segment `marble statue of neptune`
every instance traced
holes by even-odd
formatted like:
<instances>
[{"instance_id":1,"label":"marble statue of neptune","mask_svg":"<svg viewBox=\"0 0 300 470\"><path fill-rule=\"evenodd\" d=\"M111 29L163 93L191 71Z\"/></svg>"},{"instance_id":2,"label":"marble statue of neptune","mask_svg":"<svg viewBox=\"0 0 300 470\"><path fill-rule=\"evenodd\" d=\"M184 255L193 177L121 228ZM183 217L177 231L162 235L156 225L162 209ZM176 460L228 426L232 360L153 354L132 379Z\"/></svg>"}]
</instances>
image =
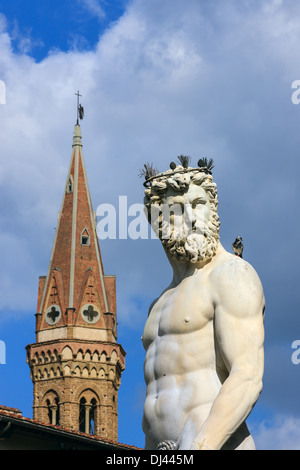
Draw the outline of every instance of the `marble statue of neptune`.
<instances>
[{"instance_id":1,"label":"marble statue of neptune","mask_svg":"<svg viewBox=\"0 0 300 470\"><path fill-rule=\"evenodd\" d=\"M179 165L171 164L171 169L161 173L147 173L145 177L145 204L152 227L161 240L164 250L173 270L172 282L151 305L142 338L145 351L144 374L146 385L146 397L144 406L143 425L145 436L145 449L206 450L255 450L255 445L245 421L261 393L264 362L264 293L259 277L251 265L243 259L226 251L220 243L217 190L211 174L211 168L203 164L194 169L185 163Z\"/></svg>"}]
</instances>

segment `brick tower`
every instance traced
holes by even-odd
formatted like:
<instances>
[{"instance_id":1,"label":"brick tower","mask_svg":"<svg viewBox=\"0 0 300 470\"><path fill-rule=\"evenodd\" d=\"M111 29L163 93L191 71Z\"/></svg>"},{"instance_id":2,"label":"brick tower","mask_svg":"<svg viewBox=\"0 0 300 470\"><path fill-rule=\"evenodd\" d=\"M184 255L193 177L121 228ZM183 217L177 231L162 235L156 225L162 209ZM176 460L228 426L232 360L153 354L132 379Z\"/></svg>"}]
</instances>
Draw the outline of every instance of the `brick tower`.
<instances>
[{"instance_id":1,"label":"brick tower","mask_svg":"<svg viewBox=\"0 0 300 470\"><path fill-rule=\"evenodd\" d=\"M47 276L40 277L39 282L36 322L36 342L27 346L27 358L33 383L33 419L42 422L61 426L73 430L77 430L117 441L118 418L117 405L121 374L125 367L125 353L121 345L117 343L115 277L104 274L98 238L96 232L96 221L91 202L83 158L80 126L77 121L74 131L71 160Z\"/></svg>"}]
</instances>

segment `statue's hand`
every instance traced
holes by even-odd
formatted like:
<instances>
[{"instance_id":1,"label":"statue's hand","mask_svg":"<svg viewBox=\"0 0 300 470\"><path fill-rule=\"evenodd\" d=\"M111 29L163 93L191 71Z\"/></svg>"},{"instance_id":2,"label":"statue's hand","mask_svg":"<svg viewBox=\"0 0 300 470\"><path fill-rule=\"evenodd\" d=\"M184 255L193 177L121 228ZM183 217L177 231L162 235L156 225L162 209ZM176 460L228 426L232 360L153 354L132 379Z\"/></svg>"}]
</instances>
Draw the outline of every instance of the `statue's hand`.
<instances>
[{"instance_id":1,"label":"statue's hand","mask_svg":"<svg viewBox=\"0 0 300 470\"><path fill-rule=\"evenodd\" d=\"M206 445L205 440L204 440L201 442L193 441L191 445L189 450L214 450L212 449Z\"/></svg>"}]
</instances>

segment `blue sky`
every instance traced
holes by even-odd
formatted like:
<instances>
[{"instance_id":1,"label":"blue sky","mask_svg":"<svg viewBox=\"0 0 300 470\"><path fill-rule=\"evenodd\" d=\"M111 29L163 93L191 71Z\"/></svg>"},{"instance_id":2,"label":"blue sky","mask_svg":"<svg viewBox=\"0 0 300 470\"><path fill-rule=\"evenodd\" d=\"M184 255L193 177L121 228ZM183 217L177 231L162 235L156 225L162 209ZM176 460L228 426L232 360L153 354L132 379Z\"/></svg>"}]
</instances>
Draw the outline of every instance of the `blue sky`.
<instances>
[{"instance_id":1,"label":"blue sky","mask_svg":"<svg viewBox=\"0 0 300 470\"><path fill-rule=\"evenodd\" d=\"M26 1L26 9L22 0L17 0L12 2L1 1L1 11L8 21L8 30L12 39L13 48L17 52L29 52L38 62L46 57L50 51L61 50L65 51L75 47L81 50L93 49L97 44L99 37L110 24L118 19L123 12L126 5L126 0L109 1L100 3L96 0L65 0L61 2L46 0L40 2L33 0Z\"/></svg>"},{"instance_id":2,"label":"blue sky","mask_svg":"<svg viewBox=\"0 0 300 470\"><path fill-rule=\"evenodd\" d=\"M127 195L128 205L143 202L143 188L137 173L148 160L163 171L180 154L192 155L193 165L204 155L215 160L214 179L218 186L222 244L228 251L236 235L242 235L245 243L245 257L256 269L263 283L267 304L266 313L265 370L263 393L248 420L258 448L300 448L300 414L298 395L300 365L292 363L292 343L300 337L299 308L299 186L300 106L292 102L292 82L300 79L300 5L292 0L214 0L162 0L102 1L98 0L34 1L0 1L0 79L6 84L6 104L0 104L1 143L0 148L0 247L1 252L0 287L0 339L6 343L6 364L0 364L0 404L20 408L24 416L31 417L32 387L24 347L34 340L34 315L36 308L38 276L46 274L70 157L76 110L75 90L81 91L86 116L81 124L85 160L94 209L104 202L118 206L119 195ZM119 340L127 352L127 362L119 394L119 441L143 447L141 423L144 394L142 366L144 355L140 340L149 305L170 281L171 273L159 242L155 240L115 240L100 241L106 274L117 274L117 288Z\"/></svg>"}]
</instances>

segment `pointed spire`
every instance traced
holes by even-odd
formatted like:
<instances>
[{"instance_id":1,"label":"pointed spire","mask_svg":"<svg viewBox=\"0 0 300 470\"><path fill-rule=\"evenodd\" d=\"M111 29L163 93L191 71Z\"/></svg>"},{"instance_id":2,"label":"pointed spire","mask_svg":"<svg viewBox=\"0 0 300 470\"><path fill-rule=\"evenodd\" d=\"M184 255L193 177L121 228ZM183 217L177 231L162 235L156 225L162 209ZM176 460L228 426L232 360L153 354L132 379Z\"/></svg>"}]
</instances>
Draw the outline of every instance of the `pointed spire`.
<instances>
[{"instance_id":1,"label":"pointed spire","mask_svg":"<svg viewBox=\"0 0 300 470\"><path fill-rule=\"evenodd\" d=\"M98 299L95 307L101 313L114 312L114 288L110 279L104 275L100 249L96 229L96 224L87 179L82 149L82 142L80 125L76 124L74 129L71 160L58 223L47 278L43 281L44 285L39 303L40 312L44 316L51 302L50 292L53 278L53 270L59 270L62 287L63 297L60 301L62 310L73 309L75 321L80 322L81 311L85 304L84 300L85 292L86 273L91 269L94 281L95 299Z\"/></svg>"},{"instance_id":2,"label":"pointed spire","mask_svg":"<svg viewBox=\"0 0 300 470\"><path fill-rule=\"evenodd\" d=\"M115 276L105 276L96 229L96 220L91 201L83 157L80 126L78 121L75 126L70 164L65 187L47 275L40 277L38 295L38 308L36 316L36 342L27 346L27 361L30 367L33 384L33 418L40 422L59 425L68 429L89 432L92 420L94 434L111 440L118 440L118 414L117 410L118 394L122 372L125 367L125 352L121 345L117 343L116 299Z\"/></svg>"}]
</instances>

